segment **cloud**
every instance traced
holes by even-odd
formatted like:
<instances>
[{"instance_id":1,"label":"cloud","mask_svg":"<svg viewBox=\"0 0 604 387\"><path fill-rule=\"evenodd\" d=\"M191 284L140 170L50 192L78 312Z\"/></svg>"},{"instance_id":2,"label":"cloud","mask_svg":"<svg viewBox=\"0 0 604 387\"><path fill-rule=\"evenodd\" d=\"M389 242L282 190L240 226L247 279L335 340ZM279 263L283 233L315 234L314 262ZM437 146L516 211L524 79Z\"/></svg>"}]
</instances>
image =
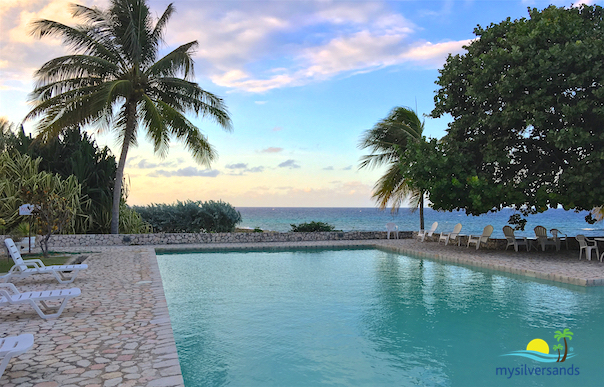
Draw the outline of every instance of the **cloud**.
<instances>
[{"instance_id":1,"label":"cloud","mask_svg":"<svg viewBox=\"0 0 604 387\"><path fill-rule=\"evenodd\" d=\"M264 149L259 152L263 153L278 153L283 151L283 148L277 147L271 147Z\"/></svg>"},{"instance_id":2,"label":"cloud","mask_svg":"<svg viewBox=\"0 0 604 387\"><path fill-rule=\"evenodd\" d=\"M194 38L200 43L195 58L199 76L210 78L217 85L248 92L261 93L274 89L297 86L408 63L433 68L442 65L448 53L458 53L467 41L449 42L421 42L412 36L421 29L386 2L293 1L243 2L203 2L202 8L195 2L176 3L177 11L169 23L166 37L167 47L162 47L162 54ZM0 24L6 32L0 35L0 56L3 68L1 88L20 89L31 81L31 73L45 61L68 52L58 39L45 38L36 42L28 33L28 23L35 19L46 18L74 25L78 22L70 17L68 4L74 0L3 0L0 4ZM83 5L107 8L108 0L79 0ZM166 7L153 2L152 11L160 15ZM256 104L262 105L268 101L258 100Z\"/></svg>"},{"instance_id":3,"label":"cloud","mask_svg":"<svg viewBox=\"0 0 604 387\"><path fill-rule=\"evenodd\" d=\"M225 166L225 168L232 170L238 170L239 173L233 173L230 175L242 175L245 173L258 173L263 172L265 168L262 166L260 166L249 168L247 163L238 163L234 164L230 164Z\"/></svg>"},{"instance_id":4,"label":"cloud","mask_svg":"<svg viewBox=\"0 0 604 387\"><path fill-rule=\"evenodd\" d=\"M234 164L230 164L225 166L225 168L230 169L246 169L248 164L244 163L238 163Z\"/></svg>"},{"instance_id":5,"label":"cloud","mask_svg":"<svg viewBox=\"0 0 604 387\"><path fill-rule=\"evenodd\" d=\"M154 163L148 163L146 159L142 159L136 166L141 169L157 168L158 164Z\"/></svg>"},{"instance_id":6,"label":"cloud","mask_svg":"<svg viewBox=\"0 0 604 387\"><path fill-rule=\"evenodd\" d=\"M200 170L194 167L184 167L186 168L179 169L175 171L171 171L160 169L148 174L148 176L153 177L172 177L176 176L183 177L216 177L221 173L217 170Z\"/></svg>"},{"instance_id":7,"label":"cloud","mask_svg":"<svg viewBox=\"0 0 604 387\"><path fill-rule=\"evenodd\" d=\"M295 160L291 159L288 160L279 164L278 167L283 168L287 168L294 169L301 168L300 165L297 164Z\"/></svg>"},{"instance_id":8,"label":"cloud","mask_svg":"<svg viewBox=\"0 0 604 387\"><path fill-rule=\"evenodd\" d=\"M266 104L268 102L266 101L255 101L254 100L255 104L262 105Z\"/></svg>"},{"instance_id":9,"label":"cloud","mask_svg":"<svg viewBox=\"0 0 604 387\"><path fill-rule=\"evenodd\" d=\"M330 171L334 170L334 167L333 166L329 166L324 168L323 169L323 170Z\"/></svg>"},{"instance_id":10,"label":"cloud","mask_svg":"<svg viewBox=\"0 0 604 387\"><path fill-rule=\"evenodd\" d=\"M347 170L351 170L352 169L352 165L348 166L344 168L342 168L342 170L347 171Z\"/></svg>"},{"instance_id":11,"label":"cloud","mask_svg":"<svg viewBox=\"0 0 604 387\"><path fill-rule=\"evenodd\" d=\"M275 127L271 130L273 131L274 131L274 132L283 130L283 128L281 127Z\"/></svg>"}]
</instances>

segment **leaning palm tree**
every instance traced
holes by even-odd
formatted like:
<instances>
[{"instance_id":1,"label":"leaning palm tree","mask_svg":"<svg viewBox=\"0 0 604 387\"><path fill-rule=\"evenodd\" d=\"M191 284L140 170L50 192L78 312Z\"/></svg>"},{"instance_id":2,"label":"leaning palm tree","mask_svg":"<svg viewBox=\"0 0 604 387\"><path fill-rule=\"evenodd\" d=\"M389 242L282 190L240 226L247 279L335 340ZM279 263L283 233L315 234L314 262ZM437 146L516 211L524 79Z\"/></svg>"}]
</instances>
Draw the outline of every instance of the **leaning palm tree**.
<instances>
[{"instance_id":1,"label":"leaning palm tree","mask_svg":"<svg viewBox=\"0 0 604 387\"><path fill-rule=\"evenodd\" d=\"M553 346L553 350L557 350L558 352L558 357L557 362L560 362L560 358L561 354L560 355L560 350L564 348L561 343L557 345Z\"/></svg>"},{"instance_id":2,"label":"leaning palm tree","mask_svg":"<svg viewBox=\"0 0 604 387\"><path fill-rule=\"evenodd\" d=\"M565 328L563 332L559 331L555 331L555 335L554 337L559 343L560 339L564 339L564 353L563 357L560 361L560 362L564 362L566 360L568 352L568 346L566 338L567 339L572 340L572 337L574 333L572 332L567 328Z\"/></svg>"},{"instance_id":3,"label":"leaning palm tree","mask_svg":"<svg viewBox=\"0 0 604 387\"><path fill-rule=\"evenodd\" d=\"M170 4L158 20L154 20L145 0L112 0L109 8L105 10L77 5L72 6L72 15L83 20L82 24L72 27L51 20L39 20L33 23L32 33L35 37L56 36L63 38L63 43L74 50L74 54L53 59L44 64L36 73L37 85L30 98L36 104L25 119L40 118L35 127L43 141L58 136L63 130L91 124L100 131L110 130L115 132L121 144L121 150L113 193L111 233L118 234L119 216L123 174L129 147L136 146L140 128L154 144L154 151L162 157L166 155L171 138L182 140L197 162L207 166L216 157L216 153L200 130L183 115L187 111L212 119L225 130L231 130L231 120L222 99L202 89L194 81L192 53L197 45L196 41L182 45L158 60L158 51L166 25L175 8Z\"/></svg>"},{"instance_id":4,"label":"leaning palm tree","mask_svg":"<svg viewBox=\"0 0 604 387\"><path fill-rule=\"evenodd\" d=\"M387 117L375 124L373 128L365 132L359 144L359 149L369 148L372 153L361 158L360 168L368 167L373 168L388 165L388 170L375 184L372 197L377 201L380 209L385 209L391 203L393 212L397 212L404 200L408 200L414 211L419 207L420 215L420 229L424 230L424 217L423 210L424 192L413 188L412 182L404 177L400 167L401 159L401 154L411 142L425 141L422 135L424 128L424 122L419 119L416 112L409 108L403 107L394 107Z\"/></svg>"}]
</instances>

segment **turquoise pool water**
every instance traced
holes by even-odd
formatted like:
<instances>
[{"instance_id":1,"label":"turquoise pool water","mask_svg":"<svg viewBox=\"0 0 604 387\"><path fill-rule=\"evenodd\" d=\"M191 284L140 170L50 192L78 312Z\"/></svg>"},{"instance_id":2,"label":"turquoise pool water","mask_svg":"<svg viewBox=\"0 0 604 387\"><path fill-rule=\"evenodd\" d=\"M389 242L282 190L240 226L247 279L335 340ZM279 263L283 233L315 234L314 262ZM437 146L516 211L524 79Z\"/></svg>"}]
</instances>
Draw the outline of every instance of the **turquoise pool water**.
<instances>
[{"instance_id":1,"label":"turquoise pool water","mask_svg":"<svg viewBox=\"0 0 604 387\"><path fill-rule=\"evenodd\" d=\"M545 386L601 386L604 375L604 287L588 288L533 281L520 277L450 265L376 250L307 250L303 251L193 253L157 255L186 386ZM568 354L565 362L546 362L547 354L536 353L538 361L519 355L533 339L543 339L553 355L557 356L556 345L564 346L564 339L556 340L555 333L567 328L574 334L567 340Z\"/></svg>"}]
</instances>

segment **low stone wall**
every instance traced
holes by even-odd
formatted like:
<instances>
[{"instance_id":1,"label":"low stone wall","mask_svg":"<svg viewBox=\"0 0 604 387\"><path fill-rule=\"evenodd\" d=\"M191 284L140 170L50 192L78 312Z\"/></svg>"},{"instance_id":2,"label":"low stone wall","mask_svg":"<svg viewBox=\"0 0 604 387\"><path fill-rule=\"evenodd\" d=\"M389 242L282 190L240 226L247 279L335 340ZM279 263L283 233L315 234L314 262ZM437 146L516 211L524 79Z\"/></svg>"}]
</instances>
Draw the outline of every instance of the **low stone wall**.
<instances>
[{"instance_id":1,"label":"low stone wall","mask_svg":"<svg viewBox=\"0 0 604 387\"><path fill-rule=\"evenodd\" d=\"M49 248L85 246L147 245L180 244L223 243L245 243L278 242L320 241L343 240L359 240L386 239L387 233L379 231L353 231L349 232L295 232L282 233L274 232L252 233L167 233L141 234L91 234L69 235L53 235L49 241ZM399 232L399 238L411 238L412 232Z\"/></svg>"}]
</instances>

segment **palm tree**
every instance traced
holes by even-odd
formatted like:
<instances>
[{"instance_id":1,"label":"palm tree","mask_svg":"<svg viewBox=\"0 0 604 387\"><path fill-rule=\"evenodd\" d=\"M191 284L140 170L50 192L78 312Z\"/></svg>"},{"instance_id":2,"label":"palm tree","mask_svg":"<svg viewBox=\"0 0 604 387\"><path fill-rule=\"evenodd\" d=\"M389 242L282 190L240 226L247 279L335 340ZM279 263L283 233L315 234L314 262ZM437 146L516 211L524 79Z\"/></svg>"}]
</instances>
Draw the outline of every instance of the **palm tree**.
<instances>
[{"instance_id":1,"label":"palm tree","mask_svg":"<svg viewBox=\"0 0 604 387\"><path fill-rule=\"evenodd\" d=\"M420 213L420 229L424 230L424 219L423 210L424 192L413 188L412 182L404 177L400 168L401 154L411 142L425 141L422 135L424 128L424 122L420 120L416 112L406 107L394 107L388 116L380 121L371 129L365 132L360 142L359 149L369 148L372 153L361 158L360 168L368 167L373 168L388 165L388 170L375 184L372 197L377 201L380 209L385 209L390 201L392 205L392 213L397 212L404 200L408 199L414 211L419 207Z\"/></svg>"},{"instance_id":2,"label":"palm tree","mask_svg":"<svg viewBox=\"0 0 604 387\"><path fill-rule=\"evenodd\" d=\"M568 330L570 329L566 328L565 328L563 332L557 331L555 333L554 339L555 338L559 343L560 339L564 339L564 347L565 349L563 357L560 361L560 362L564 362L566 359L568 351L567 338L572 341L572 337L573 333Z\"/></svg>"},{"instance_id":3,"label":"palm tree","mask_svg":"<svg viewBox=\"0 0 604 387\"><path fill-rule=\"evenodd\" d=\"M553 346L553 350L557 350L558 352L558 357L557 362L560 362L560 350L564 347L560 344Z\"/></svg>"},{"instance_id":4,"label":"palm tree","mask_svg":"<svg viewBox=\"0 0 604 387\"><path fill-rule=\"evenodd\" d=\"M171 138L182 140L197 162L207 166L216 157L216 153L200 130L183 115L187 111L212 119L225 130L231 130L231 120L222 99L202 89L194 81L192 53L197 45L196 41L182 45L158 60L158 51L166 25L174 10L171 3L158 20L154 20L145 0L112 0L108 10L72 5L72 16L83 19L83 23L74 28L51 20L39 20L33 23L32 33L35 37L56 36L63 38L63 43L73 49L75 53L50 60L36 72L37 84L30 98L36 105L25 119L41 118L35 127L43 140L55 137L64 130L91 124L101 131L107 129L115 132L121 143L121 150L113 193L111 233L118 234L119 214L123 175L129 147L137 144L140 128L154 144L154 151L162 157L166 156Z\"/></svg>"}]
</instances>

